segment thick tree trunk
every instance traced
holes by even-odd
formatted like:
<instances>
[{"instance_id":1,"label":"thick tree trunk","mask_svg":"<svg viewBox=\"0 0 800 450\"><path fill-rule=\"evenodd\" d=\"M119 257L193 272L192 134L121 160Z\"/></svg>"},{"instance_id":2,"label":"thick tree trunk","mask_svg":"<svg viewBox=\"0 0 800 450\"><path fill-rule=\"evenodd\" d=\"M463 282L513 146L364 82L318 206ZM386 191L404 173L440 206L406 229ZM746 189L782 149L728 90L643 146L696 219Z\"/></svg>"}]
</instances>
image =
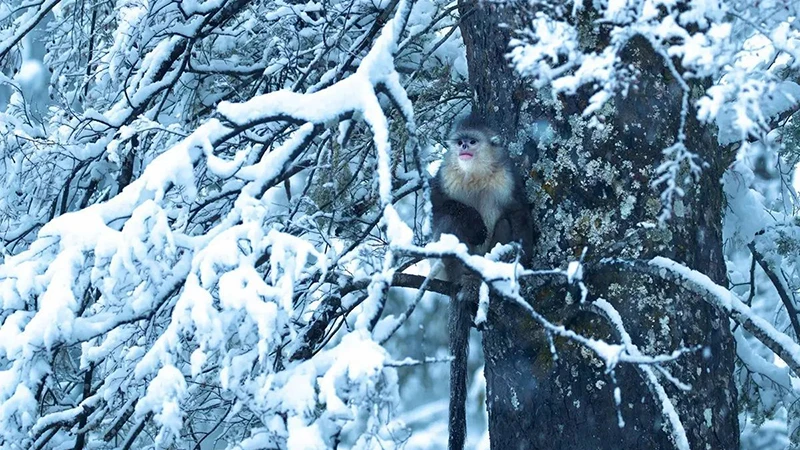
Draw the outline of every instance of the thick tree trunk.
<instances>
[{"instance_id":1,"label":"thick tree trunk","mask_svg":"<svg viewBox=\"0 0 800 450\"><path fill-rule=\"evenodd\" d=\"M548 104L536 101L535 92L523 90L504 57L510 32L496 25L518 21L517 10L461 3L462 27L476 110L487 115L510 142L531 122L545 120L556 130L554 139L539 143L528 184L540 237L534 257L538 268L557 266L576 258L586 246L589 250L587 268L602 257L638 259L666 256L702 272L721 285L727 285L721 238L723 196L719 181L725 165L712 131L688 117L686 145L707 163L700 177L674 206L674 217L663 227L656 225L661 206L657 190L651 187L656 168L663 160L662 150L673 144L679 131L682 89L644 38L632 38L621 58L638 70L636 87L616 98L602 111L606 126L602 131L589 128L579 115L587 100L580 95ZM556 337L557 358L552 353L543 330L517 306L496 301L491 306L484 341L491 449L524 449L674 449L673 431L659 402L645 384L641 371L630 365L619 366L614 374L622 395L620 413L626 425L619 427L613 393L614 383L602 362L586 349ZM618 309L635 345L645 354L663 353L685 347L700 346L704 349L684 356L669 365L670 373L693 388L683 392L659 377L681 420L692 449L738 449L737 393L733 382L734 346L726 317L701 299L678 286L644 275L608 268L587 273L590 300L603 297ZM572 297L561 287L541 282L525 289L527 301L551 320L585 335L620 342L605 319ZM515 142L530 149L537 143Z\"/></svg>"},{"instance_id":2,"label":"thick tree trunk","mask_svg":"<svg viewBox=\"0 0 800 450\"><path fill-rule=\"evenodd\" d=\"M503 19L505 15L494 13L506 10L490 3L479 3L468 0L460 0L459 5L459 12L462 18L460 27L467 54L470 86L473 96L473 111L488 121L487 125L499 132L506 142L515 138L518 127L522 104L527 93L521 80L516 76L504 57L511 37L508 29L504 27Z\"/></svg>"}]
</instances>

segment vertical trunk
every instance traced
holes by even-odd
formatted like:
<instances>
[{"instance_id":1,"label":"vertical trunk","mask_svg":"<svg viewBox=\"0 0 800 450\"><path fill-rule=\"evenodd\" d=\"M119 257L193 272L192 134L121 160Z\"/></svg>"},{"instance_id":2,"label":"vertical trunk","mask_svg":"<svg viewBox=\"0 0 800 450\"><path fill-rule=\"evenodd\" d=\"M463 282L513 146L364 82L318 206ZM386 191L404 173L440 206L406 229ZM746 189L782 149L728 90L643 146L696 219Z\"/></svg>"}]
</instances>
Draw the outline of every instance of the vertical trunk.
<instances>
[{"instance_id":1,"label":"vertical trunk","mask_svg":"<svg viewBox=\"0 0 800 450\"><path fill-rule=\"evenodd\" d=\"M514 138L519 125L520 107L527 94L524 87L504 57L511 36L509 30L503 26L508 18L506 14L499 14L510 10L491 3L463 0L459 2L459 12L462 18L460 27L467 54L470 86L473 96L473 111L488 121L487 125L499 132L505 141Z\"/></svg>"},{"instance_id":2,"label":"vertical trunk","mask_svg":"<svg viewBox=\"0 0 800 450\"><path fill-rule=\"evenodd\" d=\"M476 111L482 112L510 141L531 122L546 120L555 131L555 139L539 143L536 158L528 173L528 192L534 205L533 218L541 234L534 257L537 268L562 265L588 247L590 261L609 256L636 259L666 256L704 273L721 285L727 285L721 238L723 198L719 182L725 163L712 131L688 117L686 145L707 163L700 177L675 204L673 217L665 227L654 226L661 207L658 191L650 186L664 149L673 144L679 131L682 89L644 38L633 38L620 58L638 71L636 86L625 96L618 96L601 111L607 125L603 131L589 128L579 116L587 97L578 96L546 104L537 101L536 92L524 90L504 59L510 32L496 25L516 23L518 12L510 8L478 7L461 0L462 34L465 42ZM557 359L550 351L547 338L537 325L516 306L493 301L483 338L486 360L487 402L492 449L674 449L671 427L636 367L624 364L614 372L622 395L620 413L626 425L619 427L613 394L614 382L601 362L586 349L556 338ZM733 381L734 346L726 317L699 298L677 285L618 269L588 272L586 279L592 298L605 298L618 309L634 342L644 354L662 353L689 346L701 346L704 350L690 354L669 365L671 374L693 387L690 391L679 391L661 376L661 381L677 410L692 449L738 449L737 399ZM525 290L527 300L550 319L584 335L618 342L618 337L601 316L573 300L563 288L539 281ZM532 149L537 143L511 142Z\"/></svg>"}]
</instances>

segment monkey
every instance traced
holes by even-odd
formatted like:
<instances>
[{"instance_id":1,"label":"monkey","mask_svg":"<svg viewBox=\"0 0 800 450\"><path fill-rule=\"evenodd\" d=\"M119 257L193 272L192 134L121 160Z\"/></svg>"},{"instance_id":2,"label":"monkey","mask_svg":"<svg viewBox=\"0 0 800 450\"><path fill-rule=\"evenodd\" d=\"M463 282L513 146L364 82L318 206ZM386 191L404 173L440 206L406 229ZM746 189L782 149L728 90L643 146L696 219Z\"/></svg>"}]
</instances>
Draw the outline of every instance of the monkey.
<instances>
[{"instance_id":1,"label":"monkey","mask_svg":"<svg viewBox=\"0 0 800 450\"><path fill-rule=\"evenodd\" d=\"M434 239L446 233L455 235L460 241L466 244L471 253L484 253L497 243L519 242L524 250L530 250L534 235L530 217L531 210L524 193L524 181L505 148L501 147L499 136L486 125L479 116L471 115L457 123L448 140L448 150L436 175L430 182ZM451 273L444 273L451 282L458 279L450 277ZM445 272L449 272L450 268L446 267ZM532 256L527 252L526 258Z\"/></svg>"},{"instance_id":2,"label":"monkey","mask_svg":"<svg viewBox=\"0 0 800 450\"><path fill-rule=\"evenodd\" d=\"M471 115L456 125L450 136L447 151L436 175L430 182L431 194L433 236L437 238L445 233L452 234L468 247L470 253L482 254L498 243L520 242L523 252L523 262L529 260L534 234L531 219L531 211L524 192L524 181L505 148L500 145L500 139L479 116ZM449 332L449 349L452 355L450 377L449 428L448 450L463 450L466 436L466 410L468 338L477 305L477 287L465 277L460 262L444 260L444 279L459 284L459 291L450 300L448 324Z\"/></svg>"}]
</instances>

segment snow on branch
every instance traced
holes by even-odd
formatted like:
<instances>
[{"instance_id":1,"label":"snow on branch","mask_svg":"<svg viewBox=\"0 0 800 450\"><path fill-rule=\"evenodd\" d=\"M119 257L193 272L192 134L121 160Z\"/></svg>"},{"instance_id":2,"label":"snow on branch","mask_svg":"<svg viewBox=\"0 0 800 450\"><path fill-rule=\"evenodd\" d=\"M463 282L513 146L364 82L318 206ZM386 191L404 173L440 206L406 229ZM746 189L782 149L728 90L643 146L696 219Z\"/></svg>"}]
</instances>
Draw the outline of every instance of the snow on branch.
<instances>
[{"instance_id":1,"label":"snow on branch","mask_svg":"<svg viewBox=\"0 0 800 450\"><path fill-rule=\"evenodd\" d=\"M588 6L576 1L572 9L545 1L533 2L541 9L532 16L528 27L518 30L518 38L511 42L510 58L519 72L533 78L540 85L550 84L557 93L573 94L582 86L592 86L596 93L585 112L592 115L606 101L629 86L628 67L618 57L631 38L641 35L667 58L664 62L683 85L686 79L712 78L715 84L697 101L699 119L709 121L719 120L720 136L731 136L733 128L737 129L741 140L750 134L760 136L769 118L798 104L800 97L795 84L788 85L779 81L778 73L800 57L800 31L783 18L798 14L796 5L751 6L740 2L685 2L661 3L658 8L643 0L597 3ZM596 8L597 17L592 24L610 37L596 49L594 45L584 45L580 29L587 8ZM672 57L681 63L680 71L671 64ZM735 111L734 117L727 114Z\"/></svg>"},{"instance_id":2,"label":"snow on branch","mask_svg":"<svg viewBox=\"0 0 800 450\"><path fill-rule=\"evenodd\" d=\"M519 73L532 79L537 86L550 86L555 94L573 95L580 89L591 93L583 114L593 119L607 102L619 96L626 96L637 84L636 68L621 57L634 39L643 38L661 58L662 62L682 91L680 123L674 144L663 150L665 161L657 170L658 179L653 184L662 188L662 221L669 218L673 202L699 172L701 165L696 159L702 149L688 148L685 141L687 114L694 114L698 120L717 125L719 143L723 145L764 138L779 124L778 120L790 117L800 106L800 86L791 77L800 59L800 29L795 25L800 10L795 2L754 3L730 1L706 2L653 2L642 0L619 2L574 2L572 6L546 0L538 0L531 3L528 23L511 43L509 57ZM591 124L602 128L602 120L589 120ZM739 147L739 158L743 157L746 149L745 145ZM708 80L711 84L701 90Z\"/></svg>"},{"instance_id":3,"label":"snow on branch","mask_svg":"<svg viewBox=\"0 0 800 450\"><path fill-rule=\"evenodd\" d=\"M39 3L35 3L22 6L26 11L14 19L12 26L0 31L0 63L4 60L12 48L21 40L41 21L51 12L54 7L60 3L60 0L47 0ZM6 11L3 11L3 15L6 15ZM4 20L8 17L3 17Z\"/></svg>"},{"instance_id":4,"label":"snow on branch","mask_svg":"<svg viewBox=\"0 0 800 450\"><path fill-rule=\"evenodd\" d=\"M682 450L686 450L690 448L685 430L672 401L667 394L657 377L654 368L647 365L639 365L638 368L644 380L650 388L650 392L655 396L657 401L662 407L662 413L670 424L670 428L677 447ZM592 302L592 306L600 310L613 326L619 335L626 350L631 356L642 356L640 351L626 331L621 317L614 307L604 299L598 299ZM676 385L689 390L689 386L683 386L667 374L669 380L673 381ZM619 409L620 395L616 391L615 398ZM667 370L657 364L656 368L664 374ZM615 387L617 391L621 388Z\"/></svg>"},{"instance_id":5,"label":"snow on branch","mask_svg":"<svg viewBox=\"0 0 800 450\"><path fill-rule=\"evenodd\" d=\"M692 388L676 379L661 363L674 360L682 354L697 349L682 349L670 355L644 356L633 343L625 328L621 318L611 304L602 299L593 300L588 306L599 311L611 324L620 338L620 344L611 344L582 336L563 327L550 322L519 296L516 286L518 277L558 277L569 285L573 270L524 270L516 264L494 261L486 257L469 254L464 245L446 235L439 241L431 243L424 247L395 247L396 252L417 257L458 259L470 273L480 278L496 298L517 304L548 332L571 340L591 350L606 363L607 370L613 371L617 363L635 364L669 423L677 448L690 449L685 431L674 405L664 389L658 374L680 389L687 390ZM617 267L623 270L650 275L688 289L729 315L732 321L740 325L787 363L788 368L784 369L769 363L752 351L746 349L748 345L739 328L735 333L738 344L738 353L749 370L760 374L787 391L794 392L788 370L800 376L800 346L792 338L777 330L768 322L757 315L732 292L711 281L707 276L666 258L659 257L648 261L605 259L589 265L585 270L590 278L593 270L603 267ZM409 281L398 277L396 285L407 285ZM618 386L614 393L618 403L620 394Z\"/></svg>"},{"instance_id":6,"label":"snow on branch","mask_svg":"<svg viewBox=\"0 0 800 450\"><path fill-rule=\"evenodd\" d=\"M425 247L407 246L394 246L394 251L400 254L423 258L441 258L445 257L458 259L469 272L477 276L489 286L491 293L501 299L518 305L548 332L573 341L591 350L606 363L608 370L612 370L619 362L635 364L659 364L677 359L688 350L677 350L670 354L651 356L646 356L636 351L632 353L622 344L610 344L604 341L586 337L564 327L551 322L520 296L518 278L523 277L563 277L565 285L572 275L570 270L555 269L538 271L532 270L524 270L517 262L511 263L496 261L486 257L468 253L465 245L460 243L452 235L444 235L440 241L429 243Z\"/></svg>"},{"instance_id":7,"label":"snow on branch","mask_svg":"<svg viewBox=\"0 0 800 450\"><path fill-rule=\"evenodd\" d=\"M686 353L697 349L681 349L669 354L650 356L644 355L632 341L626 330L621 317L614 307L603 299L595 299L589 305L607 319L620 338L621 344L610 344L604 341L586 337L562 326L554 324L542 315L528 302L519 295L517 278L522 277L553 277L562 278L565 284L570 285L582 280L574 274L583 272L578 264L571 264L567 270L524 270L516 263L500 262L487 257L469 254L465 246L449 235L444 235L440 241L431 243L424 247L404 246L393 246L396 253L427 258L454 258L459 260L467 270L481 279L482 287L487 287L495 297L518 305L550 335L556 335L573 341L593 351L606 364L606 370L612 374L619 363L633 364L637 368L648 385L665 418L668 422L677 448L686 450L690 448L684 427L671 400L657 376L656 371L680 389L687 390L692 388L674 378L662 364L675 360ZM621 392L619 387L615 387L614 394L617 405L621 404ZM586 299L585 289L582 285L582 302ZM620 426L624 426L624 420L619 415Z\"/></svg>"},{"instance_id":8,"label":"snow on branch","mask_svg":"<svg viewBox=\"0 0 800 450\"><path fill-rule=\"evenodd\" d=\"M615 260L602 260L602 264L619 266L628 270L644 273L664 279L683 286L702 296L705 300L729 314L730 318L754 336L784 361L800 377L800 346L784 333L779 331L770 323L757 315L731 291L715 283L707 276L669 259L660 256L649 261Z\"/></svg>"},{"instance_id":9,"label":"snow on branch","mask_svg":"<svg viewBox=\"0 0 800 450\"><path fill-rule=\"evenodd\" d=\"M413 109L394 66L395 53L410 14L411 4L403 0L353 74L308 94L276 90L240 103L220 102L216 118L207 120L186 136L174 132L173 144L153 158L143 160L141 174L102 201L57 216L45 223L29 248L5 259L0 269L0 288L4 322L0 328L0 434L1 440L25 440L31 431L45 442L55 433L70 434L74 424L82 428L87 420L137 424L126 428L128 448L145 429L152 430L156 446L168 447L178 440L194 406L203 410L197 392L204 391L210 396L236 398L236 411L263 421L249 428L251 441L267 447L320 448L330 446L347 423L359 422L354 434L358 440L382 426L382 416L360 417L360 408L389 408L397 397L394 371L385 367L388 356L371 332L359 327L337 338L336 345L310 353L286 352L294 338L303 335L323 292L336 288L336 278L328 275L339 264L348 264L323 239L308 238L290 224L278 224L271 214L269 194L307 163L298 160L314 139L331 139L323 129L337 120L359 118L368 126L376 152L375 171L384 228L392 241L407 244L413 235L394 208L392 161L388 120L378 94L385 93L399 109L413 135ZM120 143L132 141L140 130L125 127L152 106L152 98L170 89L183 75L185 53L202 30L232 16L237 3L209 2L198 7L182 30L159 41L125 80L122 95L103 113L86 110L89 122L104 125L76 133L84 141L105 133L79 154L92 161L107 148L112 157ZM251 145L225 160L233 141L274 123L287 125L259 155ZM78 355L73 373L89 376L84 399L52 381L66 355ZM75 401L70 407L39 408L43 388L54 398ZM227 201L205 224L191 219L205 214L203 201ZM391 276L392 261L387 259L370 280ZM209 195L209 178L220 186L218 198ZM120 422L109 414L121 406L127 398ZM104 378L92 380L93 369L102 365ZM131 20L144 19L137 11L129 11ZM382 295L376 282L373 296Z\"/></svg>"},{"instance_id":10,"label":"snow on branch","mask_svg":"<svg viewBox=\"0 0 800 450\"><path fill-rule=\"evenodd\" d=\"M779 277L775 270L773 270L766 258L757 248L757 241L762 241L758 239L749 243L747 247L749 248L755 262L757 262L769 279L776 290L781 301L786 309L795 336L800 338L800 314L797 309L797 304L794 291L789 288L786 283L786 279Z\"/></svg>"}]
</instances>

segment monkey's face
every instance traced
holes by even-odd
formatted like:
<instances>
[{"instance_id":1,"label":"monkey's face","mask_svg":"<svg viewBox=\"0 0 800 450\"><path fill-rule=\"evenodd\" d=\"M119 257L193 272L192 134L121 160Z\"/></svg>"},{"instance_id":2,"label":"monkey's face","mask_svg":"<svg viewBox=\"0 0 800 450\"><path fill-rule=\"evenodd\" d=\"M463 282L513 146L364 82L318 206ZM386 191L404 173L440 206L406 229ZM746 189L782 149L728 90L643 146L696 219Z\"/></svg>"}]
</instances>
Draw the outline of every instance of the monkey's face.
<instances>
[{"instance_id":1,"label":"monkey's face","mask_svg":"<svg viewBox=\"0 0 800 450\"><path fill-rule=\"evenodd\" d=\"M484 143L482 141L479 136L463 135L454 139L453 142L454 150L457 151L459 160L464 161L471 161L476 157Z\"/></svg>"},{"instance_id":2,"label":"monkey's face","mask_svg":"<svg viewBox=\"0 0 800 450\"><path fill-rule=\"evenodd\" d=\"M495 157L494 152L494 148L486 137L482 134L478 132L464 132L454 135L450 142L450 150L448 156L452 162L457 164L464 172L472 172L479 171L483 168L487 168L493 164Z\"/></svg>"}]
</instances>

